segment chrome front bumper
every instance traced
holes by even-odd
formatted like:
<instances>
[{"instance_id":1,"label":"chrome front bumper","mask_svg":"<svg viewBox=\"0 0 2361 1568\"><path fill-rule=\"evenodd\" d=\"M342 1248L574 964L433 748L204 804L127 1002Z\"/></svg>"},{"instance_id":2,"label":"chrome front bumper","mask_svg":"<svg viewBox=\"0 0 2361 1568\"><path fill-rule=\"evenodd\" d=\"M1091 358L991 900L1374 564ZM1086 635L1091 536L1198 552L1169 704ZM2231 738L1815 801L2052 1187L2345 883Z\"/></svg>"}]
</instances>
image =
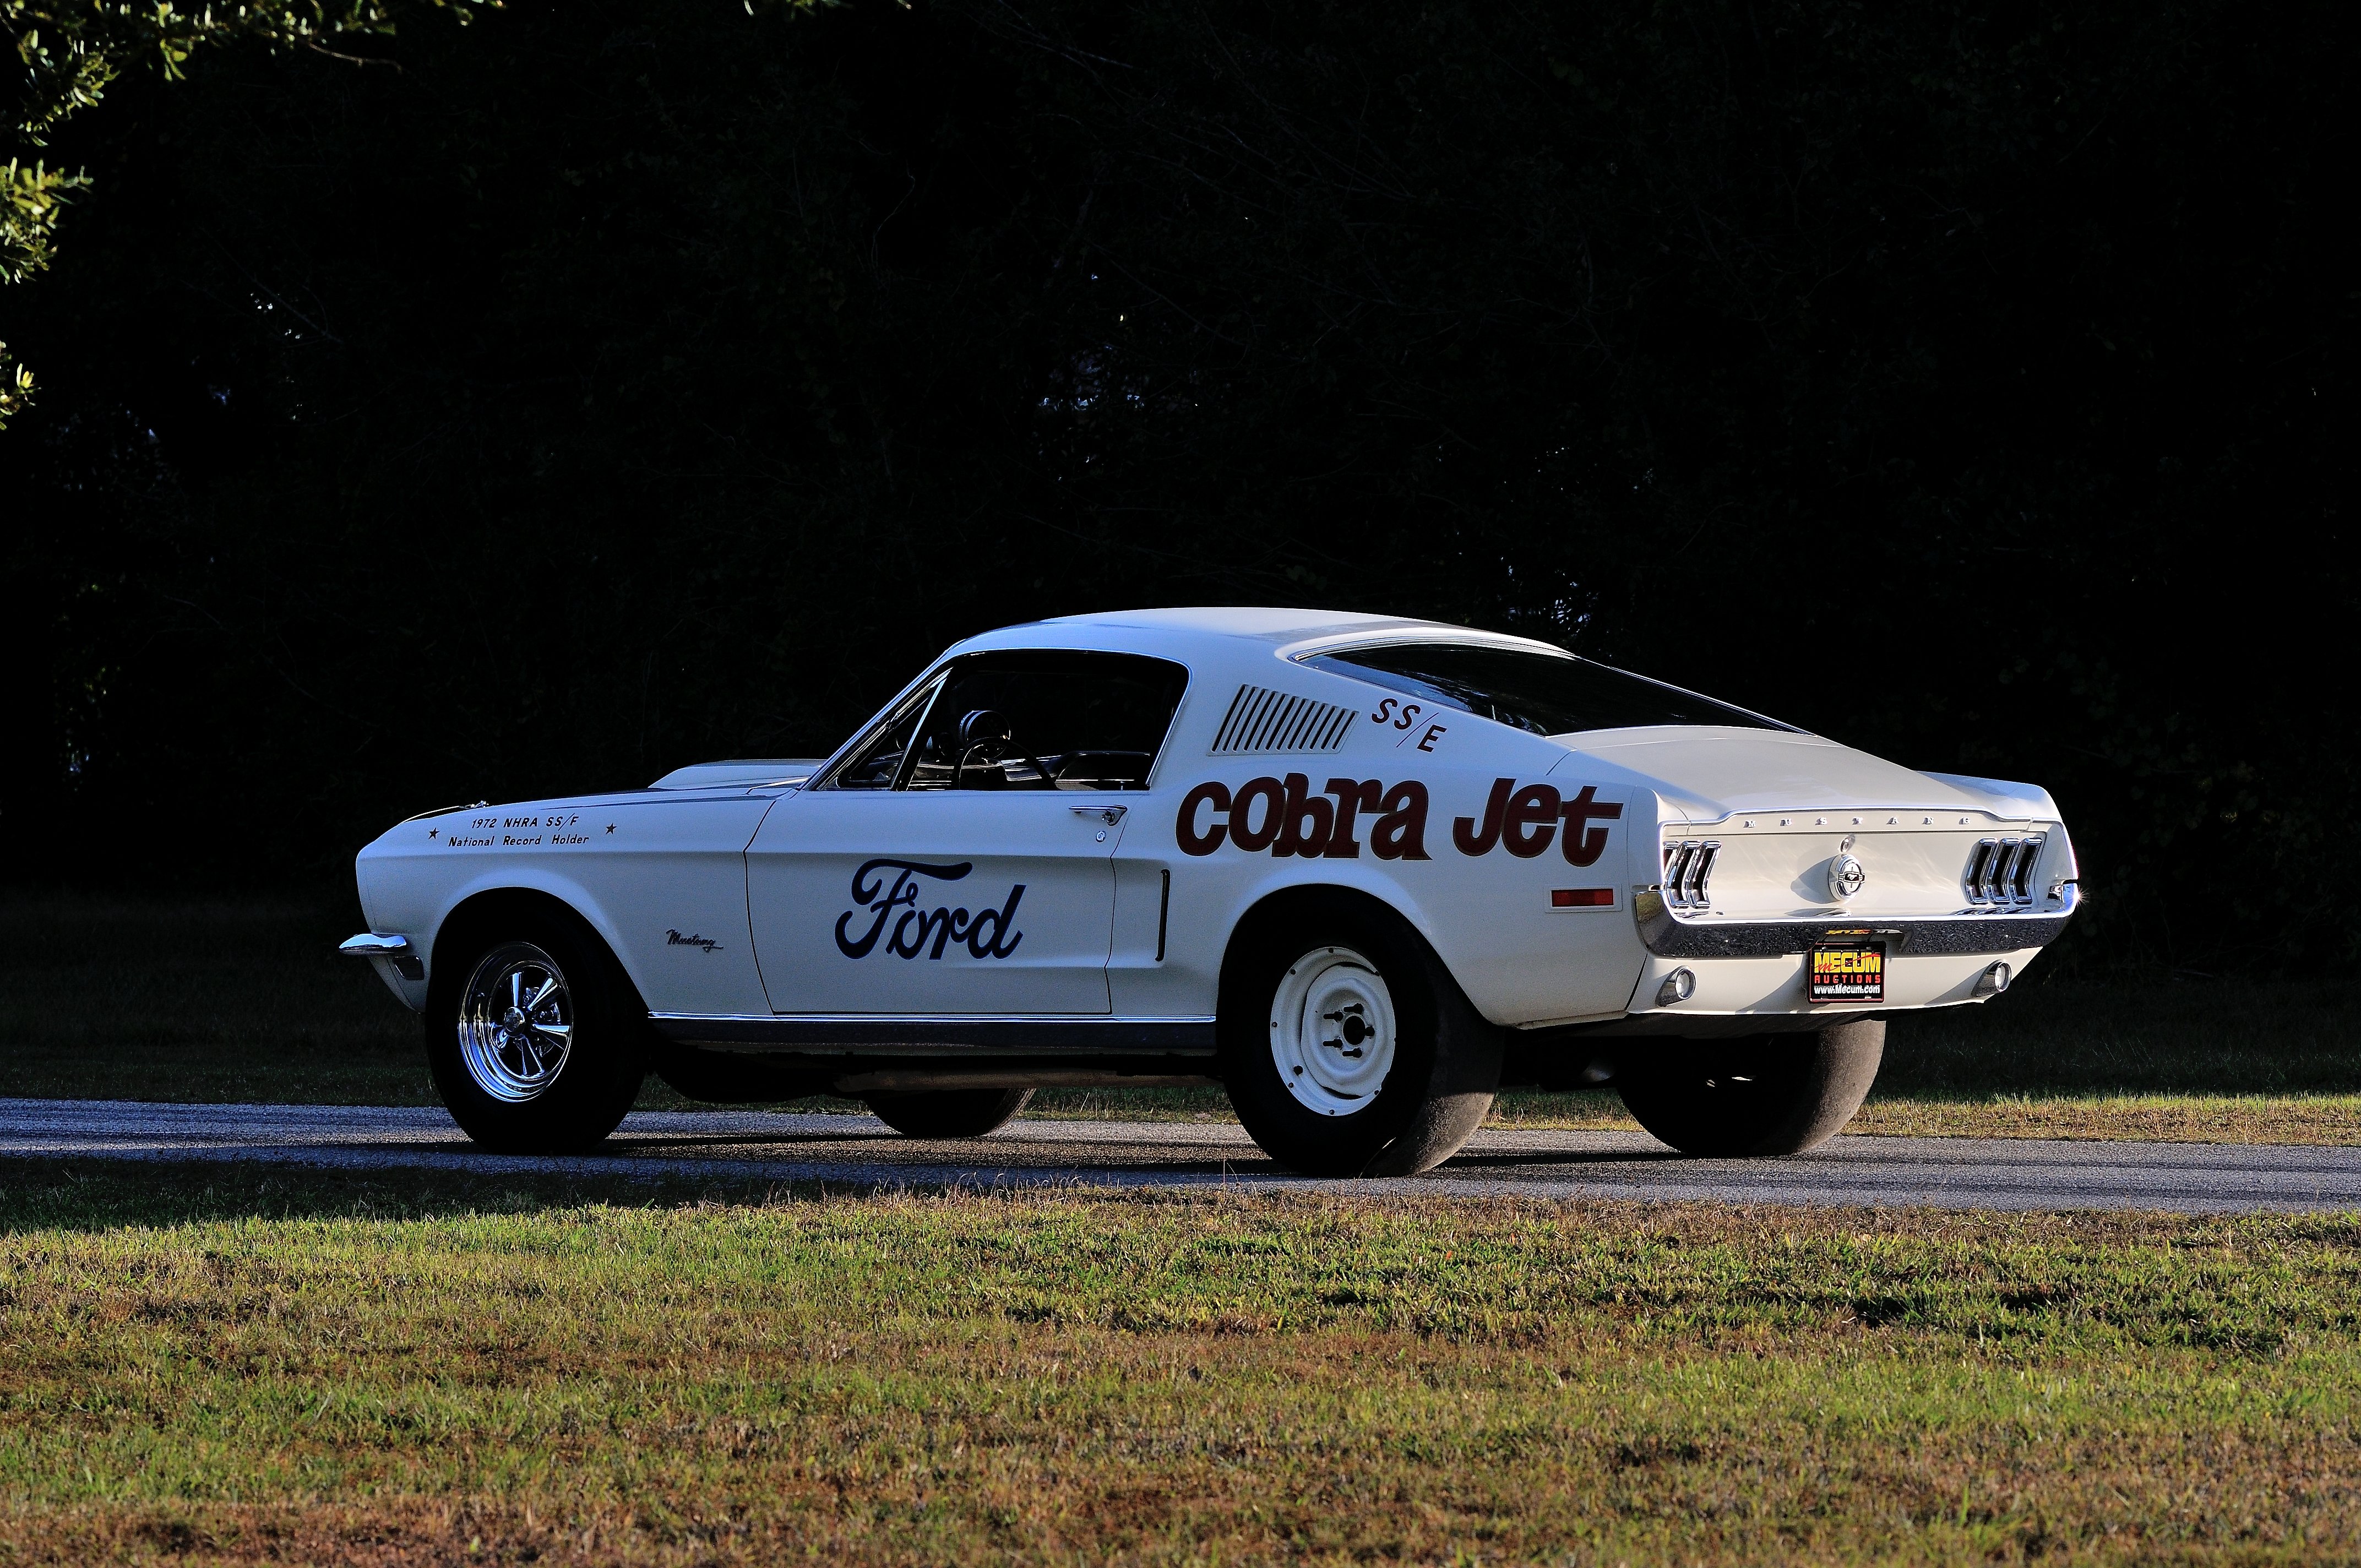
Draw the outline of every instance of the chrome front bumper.
<instances>
[{"instance_id":1,"label":"chrome front bumper","mask_svg":"<svg viewBox=\"0 0 2361 1568\"><path fill-rule=\"evenodd\" d=\"M346 938L338 948L339 955L385 961L401 979L413 982L424 979L423 965L408 937L393 934L364 933Z\"/></svg>"}]
</instances>

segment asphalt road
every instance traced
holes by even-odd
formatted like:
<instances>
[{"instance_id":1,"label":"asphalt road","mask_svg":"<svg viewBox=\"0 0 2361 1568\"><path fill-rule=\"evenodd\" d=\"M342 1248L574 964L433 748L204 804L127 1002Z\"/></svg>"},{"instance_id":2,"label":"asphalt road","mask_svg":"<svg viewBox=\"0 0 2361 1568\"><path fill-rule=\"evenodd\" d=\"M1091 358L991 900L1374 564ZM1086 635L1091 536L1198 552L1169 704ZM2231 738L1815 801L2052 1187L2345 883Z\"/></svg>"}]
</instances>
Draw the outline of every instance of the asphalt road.
<instances>
[{"instance_id":1,"label":"asphalt road","mask_svg":"<svg viewBox=\"0 0 2361 1568\"><path fill-rule=\"evenodd\" d=\"M598 1156L522 1158L477 1151L438 1109L0 1100L0 1157L262 1162L346 1169L428 1168L823 1181L876 1187L1157 1187L1409 1194L2014 1209L2124 1208L2201 1212L2361 1208L2361 1148L2082 1141L1842 1137L1806 1156L1770 1160L1683 1159L1641 1133L1483 1131L1459 1156L1426 1178L1389 1180L1312 1180L1280 1171L1234 1124L1022 1120L983 1140L918 1141L896 1136L870 1117L724 1111L634 1113Z\"/></svg>"}]
</instances>

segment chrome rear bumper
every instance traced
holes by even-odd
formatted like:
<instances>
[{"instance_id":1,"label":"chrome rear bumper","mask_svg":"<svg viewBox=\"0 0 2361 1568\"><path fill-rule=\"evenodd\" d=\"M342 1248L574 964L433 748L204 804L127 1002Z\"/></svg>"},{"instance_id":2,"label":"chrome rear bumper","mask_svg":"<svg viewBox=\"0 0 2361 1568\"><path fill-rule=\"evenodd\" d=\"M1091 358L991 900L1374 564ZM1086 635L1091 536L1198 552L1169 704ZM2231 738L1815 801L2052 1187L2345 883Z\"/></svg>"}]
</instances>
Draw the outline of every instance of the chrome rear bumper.
<instances>
[{"instance_id":1,"label":"chrome rear bumper","mask_svg":"<svg viewBox=\"0 0 2361 1568\"><path fill-rule=\"evenodd\" d=\"M2047 946L2063 931L2075 907L2042 915L1991 914L1930 918L1900 918L1838 916L1797 920L1725 922L1684 921L1674 915L1659 888L1643 886L1633 889L1632 912L1644 946L1657 957L1688 959L1787 957L1801 954L1830 938L1873 936L1886 940L1895 957L1960 956L2008 953Z\"/></svg>"}]
</instances>

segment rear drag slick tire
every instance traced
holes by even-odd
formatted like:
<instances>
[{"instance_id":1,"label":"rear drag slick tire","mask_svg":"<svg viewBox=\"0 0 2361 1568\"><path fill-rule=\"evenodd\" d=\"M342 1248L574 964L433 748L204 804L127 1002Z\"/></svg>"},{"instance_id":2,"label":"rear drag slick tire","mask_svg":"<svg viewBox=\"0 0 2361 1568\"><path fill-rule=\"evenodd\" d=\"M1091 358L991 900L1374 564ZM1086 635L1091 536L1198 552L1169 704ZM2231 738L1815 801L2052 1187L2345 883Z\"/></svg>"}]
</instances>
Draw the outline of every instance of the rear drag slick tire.
<instances>
[{"instance_id":1,"label":"rear drag slick tire","mask_svg":"<svg viewBox=\"0 0 2361 1568\"><path fill-rule=\"evenodd\" d=\"M1872 1018L1838 1025L1809 1034L1769 1035L1726 1041L1666 1040L1653 1044L1653 1054L1620 1070L1615 1081L1628 1110L1651 1135L1686 1155L1718 1157L1774 1157L1800 1153L1826 1142L1850 1122L1871 1091L1882 1061L1885 1023Z\"/></svg>"}]
</instances>

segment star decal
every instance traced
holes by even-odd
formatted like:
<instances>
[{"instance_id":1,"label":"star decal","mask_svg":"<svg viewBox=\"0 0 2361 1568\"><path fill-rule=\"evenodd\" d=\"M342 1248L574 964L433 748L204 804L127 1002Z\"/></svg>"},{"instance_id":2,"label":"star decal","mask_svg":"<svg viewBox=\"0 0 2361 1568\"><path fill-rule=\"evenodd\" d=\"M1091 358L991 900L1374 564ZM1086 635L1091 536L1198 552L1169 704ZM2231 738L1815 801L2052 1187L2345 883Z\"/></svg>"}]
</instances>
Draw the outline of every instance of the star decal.
<instances>
[{"instance_id":1,"label":"star decal","mask_svg":"<svg viewBox=\"0 0 2361 1568\"><path fill-rule=\"evenodd\" d=\"M616 825L611 823L606 826L605 830L606 834L610 835L616 833Z\"/></svg>"}]
</instances>

